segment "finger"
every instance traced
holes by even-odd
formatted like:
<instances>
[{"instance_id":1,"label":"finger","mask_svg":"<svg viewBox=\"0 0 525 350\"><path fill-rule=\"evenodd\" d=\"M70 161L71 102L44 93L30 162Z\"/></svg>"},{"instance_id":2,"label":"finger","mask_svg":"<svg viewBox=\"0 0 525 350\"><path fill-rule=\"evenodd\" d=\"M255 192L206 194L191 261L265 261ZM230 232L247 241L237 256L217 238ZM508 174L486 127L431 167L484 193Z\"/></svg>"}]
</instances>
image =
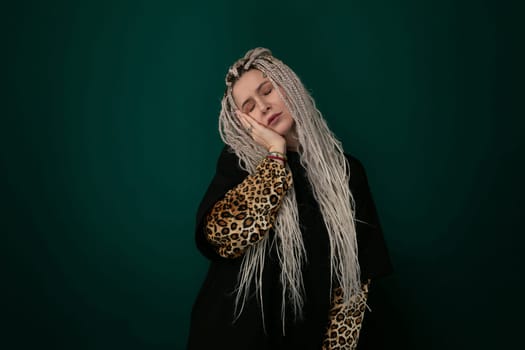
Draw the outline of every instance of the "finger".
<instances>
[{"instance_id":1,"label":"finger","mask_svg":"<svg viewBox=\"0 0 525 350\"><path fill-rule=\"evenodd\" d=\"M257 130L262 131L267 128L266 127L266 126L257 121L257 120L250 115L239 111L240 114L249 125L248 127L252 126L251 127Z\"/></svg>"},{"instance_id":2,"label":"finger","mask_svg":"<svg viewBox=\"0 0 525 350\"><path fill-rule=\"evenodd\" d=\"M245 119L246 120L251 124L249 125L262 125L254 118L250 115L239 111L239 112Z\"/></svg>"},{"instance_id":3,"label":"finger","mask_svg":"<svg viewBox=\"0 0 525 350\"><path fill-rule=\"evenodd\" d=\"M242 127L246 129L246 127L247 129L250 125L246 119L246 117L240 111L236 110L235 112L237 117L240 122Z\"/></svg>"},{"instance_id":4,"label":"finger","mask_svg":"<svg viewBox=\"0 0 525 350\"><path fill-rule=\"evenodd\" d=\"M237 113L237 115L241 123L242 127L244 128L247 133L251 135L253 129L255 124L251 118L250 118L245 114L241 112Z\"/></svg>"},{"instance_id":5,"label":"finger","mask_svg":"<svg viewBox=\"0 0 525 350\"><path fill-rule=\"evenodd\" d=\"M249 118L249 116L248 115L244 113L239 110L236 110L236 114L237 116L240 120L245 122L246 123Z\"/></svg>"}]
</instances>

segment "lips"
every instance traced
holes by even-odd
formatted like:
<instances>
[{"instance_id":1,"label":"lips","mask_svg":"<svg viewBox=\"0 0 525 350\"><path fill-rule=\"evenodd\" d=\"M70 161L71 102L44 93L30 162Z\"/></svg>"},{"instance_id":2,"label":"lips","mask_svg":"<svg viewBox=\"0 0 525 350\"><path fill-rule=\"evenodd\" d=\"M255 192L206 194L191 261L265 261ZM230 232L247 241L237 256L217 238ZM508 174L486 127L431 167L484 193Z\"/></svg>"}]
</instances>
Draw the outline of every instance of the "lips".
<instances>
[{"instance_id":1,"label":"lips","mask_svg":"<svg viewBox=\"0 0 525 350\"><path fill-rule=\"evenodd\" d=\"M283 113L281 112L279 113L277 113L271 116L268 120L268 125L270 125Z\"/></svg>"}]
</instances>

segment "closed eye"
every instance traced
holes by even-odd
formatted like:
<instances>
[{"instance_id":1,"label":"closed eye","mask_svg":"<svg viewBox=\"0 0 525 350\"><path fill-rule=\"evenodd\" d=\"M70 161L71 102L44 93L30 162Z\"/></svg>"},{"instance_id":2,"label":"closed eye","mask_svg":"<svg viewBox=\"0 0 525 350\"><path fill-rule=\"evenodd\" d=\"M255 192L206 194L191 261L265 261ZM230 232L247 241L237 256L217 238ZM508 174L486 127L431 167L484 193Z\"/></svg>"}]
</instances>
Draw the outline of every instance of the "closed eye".
<instances>
[{"instance_id":1,"label":"closed eye","mask_svg":"<svg viewBox=\"0 0 525 350\"><path fill-rule=\"evenodd\" d=\"M273 88L271 84L267 84L270 85L263 90L263 95L268 95L272 92Z\"/></svg>"},{"instance_id":2,"label":"closed eye","mask_svg":"<svg viewBox=\"0 0 525 350\"><path fill-rule=\"evenodd\" d=\"M245 104L243 109L244 113L249 113L254 110L255 104L253 100L252 100L250 101L249 101Z\"/></svg>"},{"instance_id":3,"label":"closed eye","mask_svg":"<svg viewBox=\"0 0 525 350\"><path fill-rule=\"evenodd\" d=\"M258 89L258 93L267 96L273 91L273 86L270 81L266 81L266 82L260 85ZM250 113L255 107L255 103L253 99L254 98L252 98L245 102L242 108L244 113Z\"/></svg>"}]
</instances>

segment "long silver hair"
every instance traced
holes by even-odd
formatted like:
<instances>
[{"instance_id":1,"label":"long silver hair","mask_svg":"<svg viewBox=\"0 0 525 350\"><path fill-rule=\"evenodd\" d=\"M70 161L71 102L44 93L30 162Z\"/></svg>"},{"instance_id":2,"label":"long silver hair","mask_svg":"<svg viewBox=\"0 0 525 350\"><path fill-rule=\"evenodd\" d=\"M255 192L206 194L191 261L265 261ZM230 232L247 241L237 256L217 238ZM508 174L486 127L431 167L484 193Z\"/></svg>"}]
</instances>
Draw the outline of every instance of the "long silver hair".
<instances>
[{"instance_id":1,"label":"long silver hair","mask_svg":"<svg viewBox=\"0 0 525 350\"><path fill-rule=\"evenodd\" d=\"M226 88L221 103L219 122L219 130L223 142L230 147L239 158L239 166L250 173L254 172L257 165L268 151L255 143L247 133L235 114L237 108L232 95L232 88L243 73L251 69L260 70L269 79L284 101L295 121L295 130L299 145L298 151L301 164L305 170L315 198L318 203L327 229L330 248L331 281L343 289L344 302L350 302L351 296L358 294L361 288L354 217L354 202L349 186L350 169L341 144L330 130L312 98L298 77L288 66L273 56L270 50L258 47L249 51L231 66L226 76ZM281 315L284 330L286 305L290 305L295 318L301 318L304 301L304 288L301 268L306 262L306 254L301 233L294 185L285 195L274 226L276 250L281 269L280 280L282 287L282 302ZM255 291L262 310L263 306L262 290L264 261L270 245L267 234L261 241L245 251L238 278L235 303L235 319L241 314L250 292L250 285L255 284ZM283 89L284 94L280 92L279 87Z\"/></svg>"}]
</instances>

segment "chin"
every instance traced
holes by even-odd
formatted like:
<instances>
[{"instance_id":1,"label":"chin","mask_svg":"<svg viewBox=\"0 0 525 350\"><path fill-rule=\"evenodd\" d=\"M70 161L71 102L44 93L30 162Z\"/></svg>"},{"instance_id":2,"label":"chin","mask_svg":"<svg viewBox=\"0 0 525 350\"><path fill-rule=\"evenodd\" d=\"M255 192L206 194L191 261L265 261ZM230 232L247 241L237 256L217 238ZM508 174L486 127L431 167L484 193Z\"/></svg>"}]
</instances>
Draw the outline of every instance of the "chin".
<instances>
[{"instance_id":1,"label":"chin","mask_svg":"<svg viewBox=\"0 0 525 350\"><path fill-rule=\"evenodd\" d=\"M272 130L276 131L275 132L284 137L290 133L291 129L292 128L276 128Z\"/></svg>"}]
</instances>

